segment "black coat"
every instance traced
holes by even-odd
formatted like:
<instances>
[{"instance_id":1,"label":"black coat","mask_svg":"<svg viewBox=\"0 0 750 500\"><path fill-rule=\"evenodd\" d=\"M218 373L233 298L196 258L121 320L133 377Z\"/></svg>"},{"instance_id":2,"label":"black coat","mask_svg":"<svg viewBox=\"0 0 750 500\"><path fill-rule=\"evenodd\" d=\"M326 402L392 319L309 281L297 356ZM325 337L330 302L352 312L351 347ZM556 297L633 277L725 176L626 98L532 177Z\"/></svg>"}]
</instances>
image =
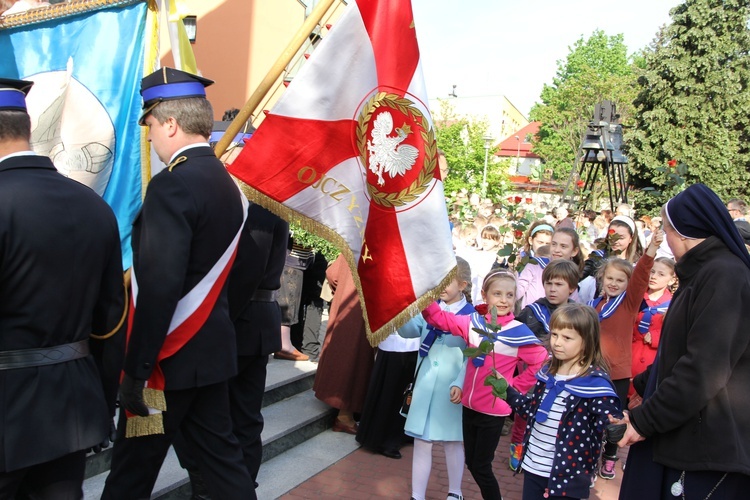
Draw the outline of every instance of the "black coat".
<instances>
[{"instance_id":1,"label":"black coat","mask_svg":"<svg viewBox=\"0 0 750 500\"><path fill-rule=\"evenodd\" d=\"M257 301L251 299L256 290L278 290L280 286L280 278L284 267L289 229L288 223L259 205L251 204L248 210L248 218L241 239L235 263L229 278L229 302L230 314L236 328L238 356L251 355L256 356L267 355L281 350L281 311L277 301Z\"/></svg>"},{"instance_id":2,"label":"black coat","mask_svg":"<svg viewBox=\"0 0 750 500\"><path fill-rule=\"evenodd\" d=\"M124 292L120 242L117 222L110 207L91 189L58 173L49 158L40 156L16 156L0 162L0 351L57 346L87 339L91 333L103 335L116 326L124 311ZM106 396L94 355L58 364L0 371L0 471L9 471L49 461L100 443L109 432L112 419L105 400L114 401L115 384ZM92 353L107 355L115 363L105 366L109 374L119 374L124 334L118 334L107 340L90 340Z\"/></svg>"},{"instance_id":3,"label":"black coat","mask_svg":"<svg viewBox=\"0 0 750 500\"><path fill-rule=\"evenodd\" d=\"M656 462L678 470L750 473L750 269L717 238L711 237L684 255L677 264L676 270L680 285L672 300L664 321L659 349L657 385L655 392L630 413L635 429L644 436L653 440L653 455ZM635 378L635 386L641 389L652 368Z\"/></svg>"},{"instance_id":4,"label":"black coat","mask_svg":"<svg viewBox=\"0 0 750 500\"><path fill-rule=\"evenodd\" d=\"M132 238L135 275L139 289L125 363L125 371L137 380L149 378L168 331L178 301L194 288L221 257L240 230L243 218L242 195L222 164L209 147L199 146L184 150L179 156L188 158L159 173L150 181L141 211L134 224ZM225 283L203 326L178 352L161 362L167 390L194 388L225 381L236 373L236 346L234 328L230 319Z\"/></svg>"}]
</instances>

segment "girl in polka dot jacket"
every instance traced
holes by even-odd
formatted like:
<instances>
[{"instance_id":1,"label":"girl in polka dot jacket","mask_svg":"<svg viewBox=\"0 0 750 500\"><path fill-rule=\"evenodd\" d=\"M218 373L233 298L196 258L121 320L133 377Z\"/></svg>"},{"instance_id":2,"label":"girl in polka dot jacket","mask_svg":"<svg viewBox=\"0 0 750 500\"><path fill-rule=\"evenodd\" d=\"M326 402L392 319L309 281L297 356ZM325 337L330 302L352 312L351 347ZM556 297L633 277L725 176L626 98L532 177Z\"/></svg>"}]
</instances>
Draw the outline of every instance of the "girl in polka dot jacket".
<instances>
[{"instance_id":1,"label":"girl in polka dot jacket","mask_svg":"<svg viewBox=\"0 0 750 500\"><path fill-rule=\"evenodd\" d=\"M530 398L508 386L508 403L523 417L528 419L523 445L524 453L517 471L524 470L523 499L588 498L609 414L619 417L622 413L620 403L610 379L602 368L605 364L600 349L598 315L592 307L571 302L556 309L551 318L549 346L552 354L550 361L536 374L537 381Z\"/></svg>"}]
</instances>

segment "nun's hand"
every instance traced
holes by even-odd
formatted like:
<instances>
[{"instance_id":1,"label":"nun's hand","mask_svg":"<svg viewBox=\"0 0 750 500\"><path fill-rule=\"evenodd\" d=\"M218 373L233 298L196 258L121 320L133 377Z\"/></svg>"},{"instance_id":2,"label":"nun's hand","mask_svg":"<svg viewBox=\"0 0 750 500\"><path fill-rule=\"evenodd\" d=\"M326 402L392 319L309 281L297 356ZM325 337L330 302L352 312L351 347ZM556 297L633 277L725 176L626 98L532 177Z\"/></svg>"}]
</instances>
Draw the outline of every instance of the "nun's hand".
<instances>
[{"instance_id":1,"label":"nun's hand","mask_svg":"<svg viewBox=\"0 0 750 500\"><path fill-rule=\"evenodd\" d=\"M644 440L646 438L639 434L632 425L630 421L628 412L625 412L622 419L617 419L610 415L609 416L610 424L627 424L627 428L621 440L617 443L619 447L628 446Z\"/></svg>"}]
</instances>

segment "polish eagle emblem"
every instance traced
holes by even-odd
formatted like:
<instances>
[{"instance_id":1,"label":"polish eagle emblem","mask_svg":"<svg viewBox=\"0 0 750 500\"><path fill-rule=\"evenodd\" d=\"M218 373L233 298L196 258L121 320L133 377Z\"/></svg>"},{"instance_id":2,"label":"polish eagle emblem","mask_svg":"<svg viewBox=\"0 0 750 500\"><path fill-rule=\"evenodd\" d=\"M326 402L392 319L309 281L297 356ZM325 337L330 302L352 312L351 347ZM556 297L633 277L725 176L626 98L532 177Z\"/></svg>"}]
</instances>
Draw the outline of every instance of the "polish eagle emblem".
<instances>
[{"instance_id":1,"label":"polish eagle emblem","mask_svg":"<svg viewBox=\"0 0 750 500\"><path fill-rule=\"evenodd\" d=\"M418 149L408 144L401 144L411 132L411 127L406 123L401 127L395 129L395 136L391 135L394 130L393 118L390 112L384 111L375 118L372 131L372 140L367 140L367 148L370 154L368 165L371 172L378 176L377 184L382 187L385 183L383 173L389 174L391 178L402 176L414 166L419 154Z\"/></svg>"}]
</instances>

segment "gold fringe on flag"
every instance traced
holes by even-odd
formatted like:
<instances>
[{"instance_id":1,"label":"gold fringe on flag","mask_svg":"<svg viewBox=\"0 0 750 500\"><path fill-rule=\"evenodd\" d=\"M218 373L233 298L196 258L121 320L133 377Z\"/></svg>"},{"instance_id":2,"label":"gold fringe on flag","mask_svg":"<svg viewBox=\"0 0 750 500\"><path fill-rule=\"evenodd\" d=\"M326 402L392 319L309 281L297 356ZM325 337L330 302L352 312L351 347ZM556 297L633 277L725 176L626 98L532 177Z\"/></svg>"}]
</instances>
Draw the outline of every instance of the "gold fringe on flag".
<instances>
[{"instance_id":1,"label":"gold fringe on flag","mask_svg":"<svg viewBox=\"0 0 750 500\"><path fill-rule=\"evenodd\" d=\"M0 29L29 25L46 21L111 7L121 7L142 2L147 0L73 0L69 2L34 8L20 13L4 16L0 16Z\"/></svg>"},{"instance_id":2,"label":"gold fringe on flag","mask_svg":"<svg viewBox=\"0 0 750 500\"><path fill-rule=\"evenodd\" d=\"M330 228L289 208L238 179L233 177L249 201L256 203L282 218L298 225L309 232L326 239L336 246L343 254L351 270L356 270L357 266L352 252L344 238ZM393 319L375 331L371 331L366 307L362 299L362 288L358 273L353 272L354 283L359 295L365 324L367 337L371 346L375 347L392 333L418 314L439 297L440 293L446 288L457 275L457 267L454 267L438 285L421 296Z\"/></svg>"},{"instance_id":3,"label":"gold fringe on flag","mask_svg":"<svg viewBox=\"0 0 750 500\"><path fill-rule=\"evenodd\" d=\"M392 333L413 318L422 312L426 307L439 298L439 296L457 275L457 267L454 267L440 283L440 284L417 299L414 303L410 305L393 319L375 332L371 332L367 326L367 337L372 347L375 347ZM361 297L361 285L356 274L354 276L356 285ZM363 306L366 325L368 325L366 311ZM345 256L349 261L349 255Z\"/></svg>"}]
</instances>

